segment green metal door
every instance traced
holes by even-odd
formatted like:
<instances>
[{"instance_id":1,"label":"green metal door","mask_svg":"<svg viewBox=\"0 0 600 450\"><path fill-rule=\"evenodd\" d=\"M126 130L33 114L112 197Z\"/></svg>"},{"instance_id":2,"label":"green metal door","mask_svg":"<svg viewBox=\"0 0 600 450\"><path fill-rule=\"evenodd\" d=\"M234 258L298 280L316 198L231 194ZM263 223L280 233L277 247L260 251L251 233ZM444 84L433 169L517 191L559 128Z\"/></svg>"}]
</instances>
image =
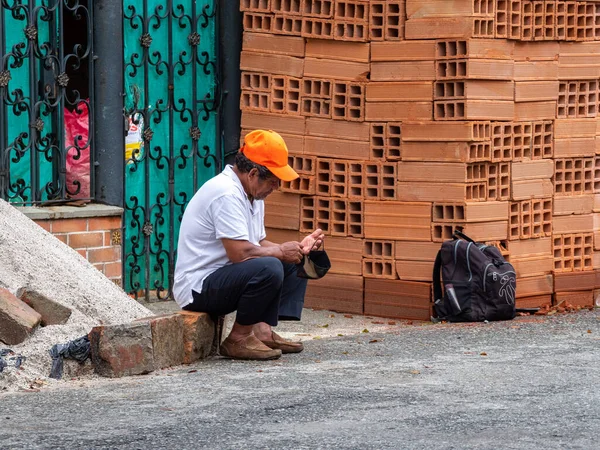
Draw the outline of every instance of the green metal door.
<instances>
[{"instance_id":1,"label":"green metal door","mask_svg":"<svg viewBox=\"0 0 600 450\"><path fill-rule=\"evenodd\" d=\"M124 254L123 258L124 272L123 289L137 297L141 295L148 300L165 299L171 296L179 227L185 207L198 188L207 180L220 171L221 162L218 113L219 108L217 26L218 4L217 0L123 0L124 23L125 117L129 122L127 141L125 176Z\"/></svg>"}]
</instances>

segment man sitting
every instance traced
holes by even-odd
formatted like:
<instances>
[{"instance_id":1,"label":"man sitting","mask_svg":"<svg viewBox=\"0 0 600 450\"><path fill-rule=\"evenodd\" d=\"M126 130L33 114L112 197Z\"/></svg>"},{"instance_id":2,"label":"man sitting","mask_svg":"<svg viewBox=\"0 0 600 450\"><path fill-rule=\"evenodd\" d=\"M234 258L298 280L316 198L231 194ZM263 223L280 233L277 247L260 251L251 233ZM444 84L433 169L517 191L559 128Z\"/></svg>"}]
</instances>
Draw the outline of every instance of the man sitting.
<instances>
[{"instance_id":1,"label":"man sitting","mask_svg":"<svg viewBox=\"0 0 600 450\"><path fill-rule=\"evenodd\" d=\"M284 339L272 330L280 320L300 320L303 306L307 280L296 275L296 266L311 249L322 244L324 236L319 228L299 242L293 241L277 244L267 241L264 223L264 199L279 187L280 180L291 181L299 176L288 164L288 150L282 137L274 131L256 130L246 135L243 146L235 157L234 166L228 165L223 172L205 183L192 198L184 213L180 230L174 287L175 300L185 310L207 313L214 317L237 311L236 319L230 334L221 345L221 355L236 359L266 360L279 358L282 353L296 353L303 350L303 344Z\"/></svg>"}]
</instances>

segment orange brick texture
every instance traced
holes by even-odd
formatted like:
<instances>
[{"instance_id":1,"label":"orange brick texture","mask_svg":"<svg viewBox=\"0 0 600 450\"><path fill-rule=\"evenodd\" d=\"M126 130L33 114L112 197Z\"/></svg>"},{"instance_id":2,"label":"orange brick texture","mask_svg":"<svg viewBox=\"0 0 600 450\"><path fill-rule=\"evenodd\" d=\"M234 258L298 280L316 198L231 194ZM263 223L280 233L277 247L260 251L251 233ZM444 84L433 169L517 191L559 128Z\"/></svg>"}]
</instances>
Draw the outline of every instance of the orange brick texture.
<instances>
[{"instance_id":1,"label":"orange brick texture","mask_svg":"<svg viewBox=\"0 0 600 450\"><path fill-rule=\"evenodd\" d=\"M122 279L121 238L121 217L115 216L113 217L69 218L68 219L36 220L36 223L76 251L116 284L120 286Z\"/></svg>"},{"instance_id":2,"label":"orange brick texture","mask_svg":"<svg viewBox=\"0 0 600 450\"><path fill-rule=\"evenodd\" d=\"M600 1L486 0L242 0L244 39L242 51L242 132L266 126L280 131L290 146L290 164L297 169L301 179L281 185L283 193L266 201L270 230L293 230L301 235L321 227L332 244L332 275L309 287L308 306L415 320L430 318L432 269L437 249L458 227L478 241L497 246L516 268L518 305L532 307L551 302L589 305L600 287Z\"/></svg>"}]
</instances>

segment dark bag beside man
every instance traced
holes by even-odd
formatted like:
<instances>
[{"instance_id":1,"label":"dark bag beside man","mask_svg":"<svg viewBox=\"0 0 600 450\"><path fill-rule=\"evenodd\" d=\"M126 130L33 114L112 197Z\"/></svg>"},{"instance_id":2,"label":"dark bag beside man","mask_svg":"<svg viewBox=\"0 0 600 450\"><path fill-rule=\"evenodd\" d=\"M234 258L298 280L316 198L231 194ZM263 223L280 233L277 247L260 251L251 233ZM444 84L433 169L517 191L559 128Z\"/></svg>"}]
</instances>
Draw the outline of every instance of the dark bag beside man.
<instances>
[{"instance_id":1,"label":"dark bag beside man","mask_svg":"<svg viewBox=\"0 0 600 450\"><path fill-rule=\"evenodd\" d=\"M499 250L495 247L477 243L459 231L455 231L453 240L445 241L437 255L433 270L434 292L434 314L438 319L453 322L466 322L510 320L516 316L515 298L516 290L516 274L512 265L505 260Z\"/></svg>"}]
</instances>

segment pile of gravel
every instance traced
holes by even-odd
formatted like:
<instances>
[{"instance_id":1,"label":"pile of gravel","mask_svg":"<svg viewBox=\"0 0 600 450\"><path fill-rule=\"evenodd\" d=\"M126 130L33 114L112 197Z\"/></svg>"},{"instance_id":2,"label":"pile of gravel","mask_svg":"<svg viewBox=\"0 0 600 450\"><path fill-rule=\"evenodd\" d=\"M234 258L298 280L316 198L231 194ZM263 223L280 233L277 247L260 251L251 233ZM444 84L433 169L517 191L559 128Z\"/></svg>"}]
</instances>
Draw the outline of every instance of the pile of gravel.
<instances>
[{"instance_id":1,"label":"pile of gravel","mask_svg":"<svg viewBox=\"0 0 600 450\"><path fill-rule=\"evenodd\" d=\"M0 392L22 388L51 381L46 377L50 374L51 360L48 352L53 345L68 342L87 334L94 325L125 323L141 317L152 316L152 312L127 295L78 253L44 230L16 209L0 199L0 286L17 295L21 289L33 290L71 309L73 313L65 324L40 327L24 343L9 347L16 353L26 358L19 369L7 366L0 374Z\"/></svg>"}]
</instances>

